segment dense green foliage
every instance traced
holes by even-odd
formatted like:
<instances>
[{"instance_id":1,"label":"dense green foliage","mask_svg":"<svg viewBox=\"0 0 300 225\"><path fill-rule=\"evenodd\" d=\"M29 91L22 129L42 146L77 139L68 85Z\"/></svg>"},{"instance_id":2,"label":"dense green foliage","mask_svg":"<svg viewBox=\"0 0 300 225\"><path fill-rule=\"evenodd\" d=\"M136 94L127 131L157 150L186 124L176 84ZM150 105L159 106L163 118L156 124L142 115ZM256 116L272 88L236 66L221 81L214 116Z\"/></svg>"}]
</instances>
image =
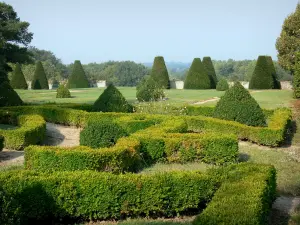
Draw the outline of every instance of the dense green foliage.
<instances>
[{"instance_id":1,"label":"dense green foliage","mask_svg":"<svg viewBox=\"0 0 300 225\"><path fill-rule=\"evenodd\" d=\"M23 103L23 102L17 93L13 89L10 85L8 81L7 81L0 83L0 107L5 106L13 106L22 105Z\"/></svg>"},{"instance_id":2,"label":"dense green foliage","mask_svg":"<svg viewBox=\"0 0 300 225\"><path fill-rule=\"evenodd\" d=\"M225 78L221 78L218 82L216 88L217 91L225 91L229 89L229 86L227 80Z\"/></svg>"},{"instance_id":3,"label":"dense green foliage","mask_svg":"<svg viewBox=\"0 0 300 225\"><path fill-rule=\"evenodd\" d=\"M133 106L128 103L124 97L116 87L112 84L110 84L99 97L95 102L94 105L94 111L109 112L133 112Z\"/></svg>"},{"instance_id":4,"label":"dense green foliage","mask_svg":"<svg viewBox=\"0 0 300 225\"><path fill-rule=\"evenodd\" d=\"M170 87L169 77L167 68L163 57L162 56L158 56L156 57L155 57L154 61L150 75L153 79L154 80L159 84L161 88L164 88L169 89Z\"/></svg>"},{"instance_id":5,"label":"dense green foliage","mask_svg":"<svg viewBox=\"0 0 300 225\"><path fill-rule=\"evenodd\" d=\"M71 98L71 94L67 87L66 86L62 84L62 85L59 86L57 90L56 98Z\"/></svg>"},{"instance_id":6,"label":"dense green foliage","mask_svg":"<svg viewBox=\"0 0 300 225\"><path fill-rule=\"evenodd\" d=\"M138 101L143 102L156 101L161 100L164 96L164 91L162 87L151 77L147 77L149 78L145 78L137 87L137 91L136 96L138 100Z\"/></svg>"},{"instance_id":7,"label":"dense green foliage","mask_svg":"<svg viewBox=\"0 0 300 225\"><path fill-rule=\"evenodd\" d=\"M270 72L272 76L274 85L274 89L281 89L281 84L279 80L278 79L275 67L271 56L267 56L267 61L269 65Z\"/></svg>"},{"instance_id":8,"label":"dense green foliage","mask_svg":"<svg viewBox=\"0 0 300 225\"><path fill-rule=\"evenodd\" d=\"M293 84L294 92L294 98L300 98L300 53L298 53L297 58L295 65L294 74Z\"/></svg>"},{"instance_id":9,"label":"dense green foliage","mask_svg":"<svg viewBox=\"0 0 300 225\"><path fill-rule=\"evenodd\" d=\"M211 89L215 89L218 82L218 81L214 67L212 61L210 57L203 57L203 61L202 62L207 74L208 74L208 75L210 79L211 85Z\"/></svg>"},{"instance_id":10,"label":"dense green foliage","mask_svg":"<svg viewBox=\"0 0 300 225\"><path fill-rule=\"evenodd\" d=\"M12 88L17 89L28 89L28 86L23 73L22 71L19 63L17 63L12 74L12 79L10 80L10 84Z\"/></svg>"},{"instance_id":11,"label":"dense green foliage","mask_svg":"<svg viewBox=\"0 0 300 225\"><path fill-rule=\"evenodd\" d=\"M110 147L116 144L118 139L122 137L124 137L128 135L126 131L120 126L116 123L111 121L112 120L102 120L98 121L95 121L89 122L87 126L80 132L80 145L92 147L90 148L97 148Z\"/></svg>"},{"instance_id":12,"label":"dense green foliage","mask_svg":"<svg viewBox=\"0 0 300 225\"><path fill-rule=\"evenodd\" d=\"M299 31L300 23L300 5L299 2L294 13L288 16L285 20L283 24L281 33L276 43L276 48L278 52L278 61L281 66L287 70L294 72L295 61L296 59L295 54L299 51L300 47L300 29Z\"/></svg>"},{"instance_id":13,"label":"dense green foliage","mask_svg":"<svg viewBox=\"0 0 300 225\"><path fill-rule=\"evenodd\" d=\"M236 121L240 123L245 124L249 126L265 126L266 122L265 117L262 110L256 101L244 87L238 82L236 82L233 87L226 91L225 93L218 102L215 109L214 113L214 117L222 119Z\"/></svg>"},{"instance_id":14,"label":"dense green foliage","mask_svg":"<svg viewBox=\"0 0 300 225\"><path fill-rule=\"evenodd\" d=\"M42 63L39 60L36 64L36 66L35 70L34 75L31 86L31 89L49 89L48 80L45 73Z\"/></svg>"},{"instance_id":15,"label":"dense green foliage","mask_svg":"<svg viewBox=\"0 0 300 225\"><path fill-rule=\"evenodd\" d=\"M2 136L0 136L0 151L2 151L4 147L4 137Z\"/></svg>"},{"instance_id":16,"label":"dense green foliage","mask_svg":"<svg viewBox=\"0 0 300 225\"><path fill-rule=\"evenodd\" d=\"M71 75L69 77L67 87L71 89L74 88L87 88L89 87L89 83L84 70L82 66L80 61L79 60L75 60L72 71Z\"/></svg>"},{"instance_id":17,"label":"dense green foliage","mask_svg":"<svg viewBox=\"0 0 300 225\"><path fill-rule=\"evenodd\" d=\"M195 58L189 70L184 83L184 89L210 89L211 87L211 82L209 77L202 63L200 58Z\"/></svg>"}]
</instances>

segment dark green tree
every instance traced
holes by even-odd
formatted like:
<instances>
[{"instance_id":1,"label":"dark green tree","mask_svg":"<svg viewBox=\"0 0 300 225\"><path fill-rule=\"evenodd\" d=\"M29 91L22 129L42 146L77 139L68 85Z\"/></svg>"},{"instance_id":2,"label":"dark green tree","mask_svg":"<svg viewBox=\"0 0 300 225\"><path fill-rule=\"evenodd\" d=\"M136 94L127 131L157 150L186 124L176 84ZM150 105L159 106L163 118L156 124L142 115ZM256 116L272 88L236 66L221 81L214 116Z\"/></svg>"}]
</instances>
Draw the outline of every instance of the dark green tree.
<instances>
[{"instance_id":1,"label":"dark green tree","mask_svg":"<svg viewBox=\"0 0 300 225\"><path fill-rule=\"evenodd\" d=\"M1 106L18 105L23 103L18 95L11 87L9 83L8 76L8 72L12 71L12 70L8 63L26 63L31 61L30 56L27 51L27 45L31 42L33 34L28 31L29 23L21 21L17 14L11 6L3 2L0 2L0 86L0 90Z\"/></svg>"},{"instance_id":2,"label":"dark green tree","mask_svg":"<svg viewBox=\"0 0 300 225\"><path fill-rule=\"evenodd\" d=\"M211 87L211 82L209 77L202 63L200 58L195 58L190 68L186 77L184 85L184 89L210 89Z\"/></svg>"},{"instance_id":3,"label":"dark green tree","mask_svg":"<svg viewBox=\"0 0 300 225\"><path fill-rule=\"evenodd\" d=\"M245 124L251 126L265 126L266 122L264 114L262 110L256 101L244 87L238 82L236 82L233 87L226 91L217 104L214 113L214 117L226 120L230 120Z\"/></svg>"},{"instance_id":4,"label":"dark green tree","mask_svg":"<svg viewBox=\"0 0 300 225\"><path fill-rule=\"evenodd\" d=\"M36 67L34 75L31 86L31 89L49 89L48 81L42 64L39 60L36 64Z\"/></svg>"},{"instance_id":5,"label":"dark green tree","mask_svg":"<svg viewBox=\"0 0 300 225\"><path fill-rule=\"evenodd\" d=\"M67 87L71 89L74 88L88 88L89 86L89 82L87 78L84 70L82 66L80 61L79 60L75 60L73 67L73 69L70 77L69 78L68 82Z\"/></svg>"},{"instance_id":6,"label":"dark green tree","mask_svg":"<svg viewBox=\"0 0 300 225\"><path fill-rule=\"evenodd\" d=\"M216 88L217 91L225 91L229 89L229 86L227 80L225 78L221 78L218 82Z\"/></svg>"},{"instance_id":7,"label":"dark green tree","mask_svg":"<svg viewBox=\"0 0 300 225\"><path fill-rule=\"evenodd\" d=\"M19 63L17 63L12 74L12 80L11 78L10 85L15 89L28 89L28 86L23 73L21 69L21 67Z\"/></svg>"},{"instance_id":8,"label":"dark green tree","mask_svg":"<svg viewBox=\"0 0 300 225\"><path fill-rule=\"evenodd\" d=\"M128 103L127 101L117 88L112 84L110 84L104 91L96 101L93 106L94 111L109 112L122 112L126 113L133 112L133 106Z\"/></svg>"},{"instance_id":9,"label":"dark green tree","mask_svg":"<svg viewBox=\"0 0 300 225\"><path fill-rule=\"evenodd\" d=\"M273 61L271 56L267 56L267 60L269 65L270 72L271 72L274 84L274 89L281 89L281 84L278 78L278 77Z\"/></svg>"},{"instance_id":10,"label":"dark green tree","mask_svg":"<svg viewBox=\"0 0 300 225\"><path fill-rule=\"evenodd\" d=\"M162 56L158 56L156 57L155 57L153 65L150 76L163 88L169 89L170 87L169 77L167 68L163 57Z\"/></svg>"},{"instance_id":11,"label":"dark green tree","mask_svg":"<svg viewBox=\"0 0 300 225\"><path fill-rule=\"evenodd\" d=\"M211 89L215 89L218 82L216 74L212 61L210 57L204 57L202 63L203 61L203 65L210 79L211 85Z\"/></svg>"},{"instance_id":12,"label":"dark green tree","mask_svg":"<svg viewBox=\"0 0 300 225\"><path fill-rule=\"evenodd\" d=\"M259 56L257 62L252 76L249 85L249 89L274 89L277 85L271 71L273 70L270 67L270 63L268 59L268 56Z\"/></svg>"},{"instance_id":13,"label":"dark green tree","mask_svg":"<svg viewBox=\"0 0 300 225\"><path fill-rule=\"evenodd\" d=\"M300 53L297 53L296 56L296 63L294 69L294 77L293 82L294 94L294 98L299 99L300 97Z\"/></svg>"}]
</instances>

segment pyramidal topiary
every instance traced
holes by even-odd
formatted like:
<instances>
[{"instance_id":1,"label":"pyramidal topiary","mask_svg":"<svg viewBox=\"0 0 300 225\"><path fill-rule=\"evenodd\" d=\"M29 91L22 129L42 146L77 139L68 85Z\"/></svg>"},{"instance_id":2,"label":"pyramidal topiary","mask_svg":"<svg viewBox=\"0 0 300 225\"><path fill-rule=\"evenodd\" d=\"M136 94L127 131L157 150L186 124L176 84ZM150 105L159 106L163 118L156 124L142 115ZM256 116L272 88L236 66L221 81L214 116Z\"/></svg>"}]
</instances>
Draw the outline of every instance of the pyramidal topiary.
<instances>
[{"instance_id":1,"label":"pyramidal topiary","mask_svg":"<svg viewBox=\"0 0 300 225\"><path fill-rule=\"evenodd\" d=\"M89 86L89 82L87 78L84 70L82 66L80 61L79 60L75 60L73 67L72 73L71 74L68 80L67 87L71 89L74 88L88 88Z\"/></svg>"},{"instance_id":2,"label":"pyramidal topiary","mask_svg":"<svg viewBox=\"0 0 300 225\"><path fill-rule=\"evenodd\" d=\"M48 81L42 64L39 60L36 64L36 66L32 82L31 87L31 89L49 89Z\"/></svg>"},{"instance_id":3,"label":"pyramidal topiary","mask_svg":"<svg viewBox=\"0 0 300 225\"><path fill-rule=\"evenodd\" d=\"M207 74L208 74L208 75L210 79L211 85L211 89L215 89L218 82L216 74L212 61L210 57L203 57L203 61L202 62Z\"/></svg>"},{"instance_id":4,"label":"pyramidal topiary","mask_svg":"<svg viewBox=\"0 0 300 225\"><path fill-rule=\"evenodd\" d=\"M57 98L71 98L71 96L70 92L67 87L64 86L66 85L61 84L57 89L56 99Z\"/></svg>"},{"instance_id":5,"label":"pyramidal topiary","mask_svg":"<svg viewBox=\"0 0 300 225\"><path fill-rule=\"evenodd\" d=\"M15 89L28 89L28 86L23 73L21 69L21 67L19 63L17 63L14 70L12 74L12 78L10 82L11 87Z\"/></svg>"},{"instance_id":6,"label":"pyramidal topiary","mask_svg":"<svg viewBox=\"0 0 300 225\"><path fill-rule=\"evenodd\" d=\"M257 62L252 76L249 85L249 89L274 89L278 84L277 85L273 75L272 74L272 68L270 68L270 61L268 58L268 56L259 56Z\"/></svg>"},{"instance_id":7,"label":"pyramidal topiary","mask_svg":"<svg viewBox=\"0 0 300 225\"><path fill-rule=\"evenodd\" d=\"M296 58L294 70L293 83L294 94L294 98L299 99L300 97L300 52L296 54Z\"/></svg>"},{"instance_id":8,"label":"pyramidal topiary","mask_svg":"<svg viewBox=\"0 0 300 225\"><path fill-rule=\"evenodd\" d=\"M166 65L163 57L162 56L158 56L156 57L155 57L153 65L150 76L163 88L169 89L170 87L169 77Z\"/></svg>"},{"instance_id":9,"label":"pyramidal topiary","mask_svg":"<svg viewBox=\"0 0 300 225\"><path fill-rule=\"evenodd\" d=\"M274 89L281 89L281 84L278 78L274 64L271 56L267 56L267 61L269 65L270 72L272 76L274 84Z\"/></svg>"},{"instance_id":10,"label":"pyramidal topiary","mask_svg":"<svg viewBox=\"0 0 300 225\"><path fill-rule=\"evenodd\" d=\"M214 113L214 117L226 120L230 120L245 124L251 126L265 126L266 122L264 114L262 110L256 101L244 87L238 82L236 82L233 87L226 91L217 104Z\"/></svg>"},{"instance_id":11,"label":"pyramidal topiary","mask_svg":"<svg viewBox=\"0 0 300 225\"><path fill-rule=\"evenodd\" d=\"M8 81L3 81L5 82L0 83L0 107L9 106L15 106L22 105L23 103L23 102L19 96L16 92L11 86Z\"/></svg>"},{"instance_id":12,"label":"pyramidal topiary","mask_svg":"<svg viewBox=\"0 0 300 225\"><path fill-rule=\"evenodd\" d=\"M93 106L93 110L95 111L108 112L122 112L126 113L129 112L133 112L133 106L128 103L127 101L117 88L112 84L110 84L104 91L96 101Z\"/></svg>"},{"instance_id":13,"label":"pyramidal topiary","mask_svg":"<svg viewBox=\"0 0 300 225\"><path fill-rule=\"evenodd\" d=\"M210 89L211 87L211 82L209 77L202 63L200 58L195 58L189 70L184 83L184 89Z\"/></svg>"}]
</instances>

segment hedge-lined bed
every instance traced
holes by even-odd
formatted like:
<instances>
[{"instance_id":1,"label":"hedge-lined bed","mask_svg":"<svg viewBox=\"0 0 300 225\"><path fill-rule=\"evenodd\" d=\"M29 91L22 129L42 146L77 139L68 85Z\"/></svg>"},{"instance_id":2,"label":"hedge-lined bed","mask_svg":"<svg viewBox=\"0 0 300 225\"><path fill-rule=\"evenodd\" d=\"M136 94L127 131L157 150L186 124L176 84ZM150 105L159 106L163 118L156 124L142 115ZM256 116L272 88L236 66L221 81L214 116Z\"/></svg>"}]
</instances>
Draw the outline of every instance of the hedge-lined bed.
<instances>
[{"instance_id":1,"label":"hedge-lined bed","mask_svg":"<svg viewBox=\"0 0 300 225\"><path fill-rule=\"evenodd\" d=\"M9 130L4 130L0 129L0 136L4 136L4 147L10 149L21 150L26 146L35 144L39 143L44 139L46 128L46 123L42 116L38 115L19 115L18 113L6 111L0 111L0 123L3 124L17 125L18 127L17 129Z\"/></svg>"}]
</instances>

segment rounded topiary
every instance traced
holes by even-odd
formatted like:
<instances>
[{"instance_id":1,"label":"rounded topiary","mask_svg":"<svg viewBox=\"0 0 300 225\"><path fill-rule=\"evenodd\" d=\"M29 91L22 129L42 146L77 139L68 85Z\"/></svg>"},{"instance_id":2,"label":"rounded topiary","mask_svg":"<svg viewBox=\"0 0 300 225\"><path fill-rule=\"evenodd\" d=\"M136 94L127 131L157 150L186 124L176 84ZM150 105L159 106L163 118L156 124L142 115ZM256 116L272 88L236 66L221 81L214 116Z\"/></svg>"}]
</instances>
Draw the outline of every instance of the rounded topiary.
<instances>
[{"instance_id":1,"label":"rounded topiary","mask_svg":"<svg viewBox=\"0 0 300 225\"><path fill-rule=\"evenodd\" d=\"M158 83L151 77L149 77L142 81L140 85L138 85L137 90L136 96L138 100L139 101L143 102L143 101L147 102L152 101L156 101L162 99L164 96L164 91Z\"/></svg>"},{"instance_id":2,"label":"rounded topiary","mask_svg":"<svg viewBox=\"0 0 300 225\"><path fill-rule=\"evenodd\" d=\"M15 106L22 105L23 103L23 102L17 93L10 85L8 81L5 81L0 84L0 107L7 106Z\"/></svg>"},{"instance_id":3,"label":"rounded topiary","mask_svg":"<svg viewBox=\"0 0 300 225\"><path fill-rule=\"evenodd\" d=\"M212 61L210 57L203 57L203 61L202 62L207 74L208 74L208 75L210 79L211 85L211 89L216 89L216 86L218 82L216 74Z\"/></svg>"},{"instance_id":4,"label":"rounded topiary","mask_svg":"<svg viewBox=\"0 0 300 225\"><path fill-rule=\"evenodd\" d=\"M63 86L65 85L60 85L57 90L56 98L71 98L71 96L70 92L67 87Z\"/></svg>"},{"instance_id":5,"label":"rounded topiary","mask_svg":"<svg viewBox=\"0 0 300 225\"><path fill-rule=\"evenodd\" d=\"M153 65L150 76L163 88L169 89L170 88L170 84L168 72L164 59L162 56L158 56L156 57L155 57Z\"/></svg>"},{"instance_id":6,"label":"rounded topiary","mask_svg":"<svg viewBox=\"0 0 300 225\"><path fill-rule=\"evenodd\" d=\"M211 87L211 82L209 77L202 63L200 58L195 58L189 70L184 83L184 89L210 89Z\"/></svg>"},{"instance_id":7,"label":"rounded topiary","mask_svg":"<svg viewBox=\"0 0 300 225\"><path fill-rule=\"evenodd\" d=\"M120 126L116 123L109 120L101 120L103 121L99 121L89 122L87 126L81 131L80 136L80 145L88 146L92 148L97 148L110 147L116 144L117 140L120 138L128 135L126 131Z\"/></svg>"},{"instance_id":8,"label":"rounded topiary","mask_svg":"<svg viewBox=\"0 0 300 225\"><path fill-rule=\"evenodd\" d=\"M21 66L17 63L14 70L12 74L12 78L10 82L11 87L15 89L28 89L28 86L23 73L21 69Z\"/></svg>"},{"instance_id":9,"label":"rounded topiary","mask_svg":"<svg viewBox=\"0 0 300 225\"><path fill-rule=\"evenodd\" d=\"M89 88L89 82L87 78L84 70L82 66L80 61L79 60L75 60L73 67L72 73L71 74L68 80L67 87L71 89L74 88Z\"/></svg>"},{"instance_id":10,"label":"rounded topiary","mask_svg":"<svg viewBox=\"0 0 300 225\"><path fill-rule=\"evenodd\" d=\"M116 87L112 84L110 84L95 102L93 106L94 111L109 112L125 112L123 113L133 112L133 106L128 103L124 97Z\"/></svg>"},{"instance_id":11,"label":"rounded topiary","mask_svg":"<svg viewBox=\"0 0 300 225\"><path fill-rule=\"evenodd\" d=\"M219 101L214 111L214 117L222 119L235 121L251 126L265 126L266 122L264 114L262 110L258 104L255 100L245 88L238 82L236 82L233 87L226 91Z\"/></svg>"},{"instance_id":12,"label":"rounded topiary","mask_svg":"<svg viewBox=\"0 0 300 225\"><path fill-rule=\"evenodd\" d=\"M229 86L227 80L225 78L221 78L218 82L216 88L217 91L225 91L229 89Z\"/></svg>"},{"instance_id":13,"label":"rounded topiary","mask_svg":"<svg viewBox=\"0 0 300 225\"><path fill-rule=\"evenodd\" d=\"M31 89L49 89L48 81L42 64L39 60L36 64L36 68L34 74L31 86Z\"/></svg>"}]
</instances>

